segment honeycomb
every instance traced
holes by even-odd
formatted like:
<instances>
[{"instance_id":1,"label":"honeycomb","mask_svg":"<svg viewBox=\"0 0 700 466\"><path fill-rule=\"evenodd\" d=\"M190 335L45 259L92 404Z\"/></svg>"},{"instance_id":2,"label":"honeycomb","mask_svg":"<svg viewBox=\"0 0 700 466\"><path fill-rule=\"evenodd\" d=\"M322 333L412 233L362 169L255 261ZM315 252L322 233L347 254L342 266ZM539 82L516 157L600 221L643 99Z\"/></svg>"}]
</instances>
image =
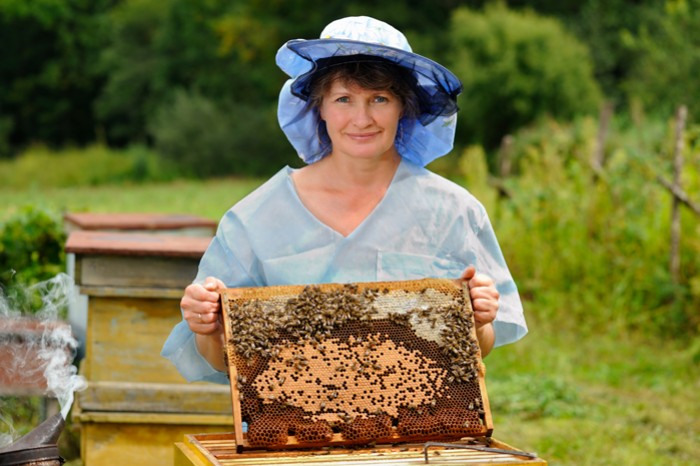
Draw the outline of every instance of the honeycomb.
<instances>
[{"instance_id":1,"label":"honeycomb","mask_svg":"<svg viewBox=\"0 0 700 466\"><path fill-rule=\"evenodd\" d=\"M246 422L245 446L260 448L283 448L287 446L308 446L450 439L489 434L491 429L483 380L483 367L475 334L471 304L465 291L451 280L426 279L410 281L227 289L222 294L227 343L225 355L229 366L235 415L238 407L241 423Z\"/></svg>"}]
</instances>

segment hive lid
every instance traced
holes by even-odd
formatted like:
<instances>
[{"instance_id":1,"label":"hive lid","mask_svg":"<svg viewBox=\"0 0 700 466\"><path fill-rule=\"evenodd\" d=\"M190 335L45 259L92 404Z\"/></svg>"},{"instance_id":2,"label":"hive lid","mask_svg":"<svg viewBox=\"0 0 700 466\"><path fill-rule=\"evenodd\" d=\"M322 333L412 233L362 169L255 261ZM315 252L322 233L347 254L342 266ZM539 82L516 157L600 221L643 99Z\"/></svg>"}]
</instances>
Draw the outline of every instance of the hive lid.
<instances>
[{"instance_id":1,"label":"hive lid","mask_svg":"<svg viewBox=\"0 0 700 466\"><path fill-rule=\"evenodd\" d=\"M226 352L231 388L235 436L238 448L273 449L408 442L490 436L493 429L484 379L485 370L481 358L468 291L452 279L425 279L409 281L262 287L228 289L221 292L226 340Z\"/></svg>"}]
</instances>

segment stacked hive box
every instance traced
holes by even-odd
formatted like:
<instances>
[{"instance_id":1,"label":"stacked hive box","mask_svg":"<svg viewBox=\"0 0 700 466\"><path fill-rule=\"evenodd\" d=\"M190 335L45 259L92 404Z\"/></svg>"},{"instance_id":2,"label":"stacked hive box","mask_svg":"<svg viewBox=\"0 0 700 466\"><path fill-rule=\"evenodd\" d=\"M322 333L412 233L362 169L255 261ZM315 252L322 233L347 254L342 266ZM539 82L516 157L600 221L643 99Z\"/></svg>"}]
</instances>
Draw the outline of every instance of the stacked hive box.
<instances>
[{"instance_id":1,"label":"stacked hive box","mask_svg":"<svg viewBox=\"0 0 700 466\"><path fill-rule=\"evenodd\" d=\"M229 387L210 384L188 384L168 361L160 356L160 350L171 329L181 318L179 303L184 288L194 278L199 260L210 240L210 236L168 235L138 232L74 230L70 234L65 250L74 257L73 274L82 294L87 300L87 315L84 359L81 364L81 372L87 379L89 388L77 395L73 414L81 429L81 452L85 466L124 464L134 465L173 464L173 443L190 432L218 432L229 429L232 423Z\"/></svg>"},{"instance_id":2,"label":"stacked hive box","mask_svg":"<svg viewBox=\"0 0 700 466\"><path fill-rule=\"evenodd\" d=\"M211 237L215 230L217 224L211 220L191 215L171 214L133 213L104 213L84 212L82 213L67 213L64 217L64 225L67 233L79 231L145 233L152 234L203 237ZM84 348L86 336L87 314L87 297L80 294L79 287L76 287L74 300L69 310L69 321L74 335L78 338L80 344L78 359L84 357ZM75 254L67 253L67 267L69 275L74 276L75 262Z\"/></svg>"}]
</instances>

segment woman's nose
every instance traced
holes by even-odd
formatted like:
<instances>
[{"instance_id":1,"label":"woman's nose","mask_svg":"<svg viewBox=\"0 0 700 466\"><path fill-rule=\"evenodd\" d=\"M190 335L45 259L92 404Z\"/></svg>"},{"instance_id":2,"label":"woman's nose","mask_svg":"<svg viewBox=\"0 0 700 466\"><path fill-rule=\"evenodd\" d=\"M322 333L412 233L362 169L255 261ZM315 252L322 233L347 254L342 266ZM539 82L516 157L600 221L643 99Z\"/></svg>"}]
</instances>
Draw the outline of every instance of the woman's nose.
<instances>
[{"instance_id":1,"label":"woman's nose","mask_svg":"<svg viewBox=\"0 0 700 466\"><path fill-rule=\"evenodd\" d=\"M363 103L359 103L355 108L353 116L353 123L359 127L363 127L367 126L371 124L373 120L371 113L370 105Z\"/></svg>"}]
</instances>

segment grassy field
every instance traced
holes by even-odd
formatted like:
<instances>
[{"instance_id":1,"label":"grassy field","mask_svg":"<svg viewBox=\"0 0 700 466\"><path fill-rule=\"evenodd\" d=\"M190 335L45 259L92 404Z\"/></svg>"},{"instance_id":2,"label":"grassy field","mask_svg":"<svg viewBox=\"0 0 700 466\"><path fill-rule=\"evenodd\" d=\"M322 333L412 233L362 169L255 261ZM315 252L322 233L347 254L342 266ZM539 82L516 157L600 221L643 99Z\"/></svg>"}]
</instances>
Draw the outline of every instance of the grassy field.
<instances>
[{"instance_id":1,"label":"grassy field","mask_svg":"<svg viewBox=\"0 0 700 466\"><path fill-rule=\"evenodd\" d=\"M0 212L0 219L10 214L16 209L29 204L61 212L146 212L194 214L217 221L236 201L260 185L260 180L228 179L205 181L179 181L157 184L133 185L109 185L98 187L59 187L45 188L33 187L27 190L4 190L0 188L0 205L5 206Z\"/></svg>"},{"instance_id":2,"label":"grassy field","mask_svg":"<svg viewBox=\"0 0 700 466\"><path fill-rule=\"evenodd\" d=\"M700 373L697 357L700 352L697 347L687 347L671 334L663 338L637 335L613 325L608 331L583 330L587 325L574 325L563 317L567 308L567 302L557 303L557 309L546 309L534 302L526 302L526 309L531 334L516 344L497 349L487 358L487 385L495 425L494 437L520 448L536 452L552 465L683 465L700 463ZM33 204L60 211L191 213L216 220L237 200L260 183L256 180L249 181L226 179L205 182L183 181L160 184L18 190L0 190L1 218L22 205Z\"/></svg>"}]
</instances>

